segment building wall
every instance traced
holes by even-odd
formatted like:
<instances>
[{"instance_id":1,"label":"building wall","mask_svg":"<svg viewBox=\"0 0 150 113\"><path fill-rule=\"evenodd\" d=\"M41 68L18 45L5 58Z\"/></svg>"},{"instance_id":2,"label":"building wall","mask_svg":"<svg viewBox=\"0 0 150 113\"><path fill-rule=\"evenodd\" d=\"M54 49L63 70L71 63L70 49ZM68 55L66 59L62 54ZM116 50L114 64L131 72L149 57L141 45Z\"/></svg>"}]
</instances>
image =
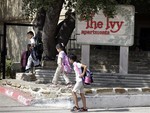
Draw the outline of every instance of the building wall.
<instances>
[{"instance_id":1,"label":"building wall","mask_svg":"<svg viewBox=\"0 0 150 113\"><path fill-rule=\"evenodd\" d=\"M8 52L7 57L16 62L19 62L20 60L21 53L25 50L26 50L26 46L28 42L28 41L26 37L26 33L30 30L32 30L32 27L11 26L7 26L7 54ZM22 12L21 8L22 4L22 0L1 0L0 9L0 34L3 34L3 26L2 26L4 21L2 20L4 20L7 22L18 22L16 23L26 22L26 20L22 20L22 17L20 16ZM135 46L139 47L140 45L140 39L142 39L141 35L140 37L141 32L141 28L150 28L150 16L146 15L136 14L135 21L135 31L134 46L137 47ZM69 50L70 48L72 49L74 48L73 46L75 43L75 48L79 48L80 48L76 42L77 41L69 43L68 42L68 46ZM60 17L60 21L58 22L60 22L65 18L64 14L65 15L66 10L62 10ZM117 47L109 47L103 46L100 48L105 49L114 49ZM74 31L74 33L72 36L73 39L76 38L74 34L76 33ZM14 21L9 21L12 20Z\"/></svg>"},{"instance_id":2,"label":"building wall","mask_svg":"<svg viewBox=\"0 0 150 113\"><path fill-rule=\"evenodd\" d=\"M21 55L23 51L25 51L27 47L26 48L28 41L28 40L26 36L26 34L29 30L33 30L32 29L31 27L17 26L8 26L7 29L7 50L8 48L7 52L7 54L8 52L7 57L16 62L19 62L20 60Z\"/></svg>"},{"instance_id":3,"label":"building wall","mask_svg":"<svg viewBox=\"0 0 150 113\"><path fill-rule=\"evenodd\" d=\"M26 50L26 46L28 41L26 37L26 33L30 30L32 30L32 28L30 27L13 26L8 25L10 26L7 26L6 40L7 42L7 58L8 58L15 62L19 62L20 60L21 53L25 50ZM0 30L0 34L3 34L3 28L4 22L11 23L22 23L29 22L21 16L22 12L22 0L1 0L0 9L0 26L1 24Z\"/></svg>"}]
</instances>

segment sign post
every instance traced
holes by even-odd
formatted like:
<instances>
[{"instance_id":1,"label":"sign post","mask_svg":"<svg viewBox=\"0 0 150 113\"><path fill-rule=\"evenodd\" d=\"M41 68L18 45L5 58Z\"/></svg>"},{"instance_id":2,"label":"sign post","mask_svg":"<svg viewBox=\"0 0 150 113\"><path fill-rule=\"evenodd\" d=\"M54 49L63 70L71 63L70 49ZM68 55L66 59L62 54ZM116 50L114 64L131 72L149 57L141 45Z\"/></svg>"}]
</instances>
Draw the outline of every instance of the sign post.
<instances>
[{"instance_id":1,"label":"sign post","mask_svg":"<svg viewBox=\"0 0 150 113\"><path fill-rule=\"evenodd\" d=\"M128 72L128 61L129 51L129 47L120 47L120 58L119 71L120 74L127 74Z\"/></svg>"},{"instance_id":2,"label":"sign post","mask_svg":"<svg viewBox=\"0 0 150 113\"><path fill-rule=\"evenodd\" d=\"M77 17L77 19L76 23L77 29L77 43L81 44L82 46L82 62L89 66L90 52L90 45L105 45L120 46L120 61L119 72L123 74L127 74L128 72L128 62L129 46L132 46L134 41L134 18L135 10L133 6L129 5L119 5L117 8L116 13L117 11L117 15L114 16L114 18L110 18L106 17L103 13L103 11L99 11L99 13L94 15L92 19L87 21L85 20L80 21Z\"/></svg>"}]
</instances>

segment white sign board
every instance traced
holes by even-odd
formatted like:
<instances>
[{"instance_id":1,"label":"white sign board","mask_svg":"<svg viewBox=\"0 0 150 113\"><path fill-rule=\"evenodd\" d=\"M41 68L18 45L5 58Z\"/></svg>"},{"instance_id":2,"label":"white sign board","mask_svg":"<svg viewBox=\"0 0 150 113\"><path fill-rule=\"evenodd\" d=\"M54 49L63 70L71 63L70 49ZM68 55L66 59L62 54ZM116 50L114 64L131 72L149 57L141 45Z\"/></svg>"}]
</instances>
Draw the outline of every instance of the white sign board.
<instances>
[{"instance_id":1,"label":"white sign board","mask_svg":"<svg viewBox=\"0 0 150 113\"><path fill-rule=\"evenodd\" d=\"M95 14L92 20L86 21L81 21L77 18L76 24L77 28L77 43L83 44L96 45L105 45L124 46L132 46L134 41L133 42L134 32L134 17L135 11L133 6L126 6L120 5L119 7L118 5L117 14L114 18L110 18L106 17L103 13L103 11L101 11L97 14Z\"/></svg>"}]
</instances>

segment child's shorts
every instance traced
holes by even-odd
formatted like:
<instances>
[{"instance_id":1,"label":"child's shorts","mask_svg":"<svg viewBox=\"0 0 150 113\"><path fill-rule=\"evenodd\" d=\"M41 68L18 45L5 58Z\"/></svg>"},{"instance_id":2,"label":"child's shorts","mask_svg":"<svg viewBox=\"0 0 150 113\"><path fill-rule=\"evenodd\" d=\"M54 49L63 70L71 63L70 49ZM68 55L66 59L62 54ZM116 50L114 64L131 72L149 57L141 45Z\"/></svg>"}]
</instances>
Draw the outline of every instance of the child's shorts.
<instances>
[{"instance_id":1,"label":"child's shorts","mask_svg":"<svg viewBox=\"0 0 150 113\"><path fill-rule=\"evenodd\" d=\"M84 89L83 82L81 80L80 82L76 82L76 83L72 91L80 94L80 93L84 93Z\"/></svg>"}]
</instances>

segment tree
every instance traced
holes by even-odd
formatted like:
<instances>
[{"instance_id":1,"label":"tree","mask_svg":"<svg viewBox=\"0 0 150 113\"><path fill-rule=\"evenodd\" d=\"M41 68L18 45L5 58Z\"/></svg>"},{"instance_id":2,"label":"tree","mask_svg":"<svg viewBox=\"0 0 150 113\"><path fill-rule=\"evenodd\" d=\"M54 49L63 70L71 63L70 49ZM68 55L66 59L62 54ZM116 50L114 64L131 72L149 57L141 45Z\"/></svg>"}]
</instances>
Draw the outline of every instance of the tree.
<instances>
[{"instance_id":1,"label":"tree","mask_svg":"<svg viewBox=\"0 0 150 113\"><path fill-rule=\"evenodd\" d=\"M66 46L73 31L75 27L75 13L72 13L70 9L69 11L67 11L65 15L65 19L57 25L56 32L55 30L56 43L63 43L64 45L65 46Z\"/></svg>"},{"instance_id":2,"label":"tree","mask_svg":"<svg viewBox=\"0 0 150 113\"><path fill-rule=\"evenodd\" d=\"M33 16L35 12L36 14L36 19L35 24L37 25L38 29L43 31L42 35L43 43L44 54L45 56L49 56L51 58L55 58L56 53L55 48L56 42L54 36L57 25L59 18L60 12L62 8L62 6L64 2L64 0L32 0L33 1L27 0L23 0L24 4L23 10L24 8L26 12L29 12L25 14L28 16Z\"/></svg>"},{"instance_id":3,"label":"tree","mask_svg":"<svg viewBox=\"0 0 150 113\"><path fill-rule=\"evenodd\" d=\"M44 49L44 55L49 57L50 58L55 58L56 53L55 44L59 42L64 42L65 44L66 45L71 34L70 34L75 26L75 20L72 19L70 22L71 16L69 16L62 22L66 22L67 24L72 26L71 29L68 30L64 28L63 30L58 32L57 38L55 37L56 35L57 24L59 19L60 12L64 3L66 9L71 9L75 8L76 9L80 9L81 7L81 10L76 10L77 14L78 12L80 15L83 10L85 14L86 13L90 15L91 11L90 10L94 8L94 5L93 7L88 11L85 10L89 9L88 7L84 9L82 6L83 5L87 6L89 4L85 4L85 0L78 0L79 5L78 3L77 5L77 0L39 0L23 0L24 6L23 8L28 16L33 16L35 12L36 13L37 13L36 17L36 21L35 21L38 27L38 30L43 30L42 39L43 39ZM60 37L68 37L65 39ZM101 3L106 5L106 3L105 2ZM90 1L87 3L90 3L92 0L88 0ZM96 9L95 9L94 12L98 10ZM95 2L91 2L93 3L93 6ZM68 36L63 36L63 35L67 35ZM106 9L108 9L109 8L104 8ZM93 0L94 1L96 1L97 0ZM88 18L88 17L89 16L85 17ZM62 25L61 28L63 28ZM112 0L107 0L110 1ZM102 0L104 1L106 0ZM103 6L105 5L101 5ZM101 7L103 8L105 7ZM110 3L109 4L110 6Z\"/></svg>"},{"instance_id":4,"label":"tree","mask_svg":"<svg viewBox=\"0 0 150 113\"><path fill-rule=\"evenodd\" d=\"M72 15L72 11L68 16L68 18L67 18L57 26L59 18L60 13L63 6L64 5L66 9L70 10L71 9L75 9L76 13L79 15L81 19L85 19L86 20L91 19L93 14L98 13L99 10L103 10L105 15L112 17L116 14L116 5L119 4L131 4L139 6L137 7L141 7L141 5L140 4L144 2L149 4L150 4L148 0L145 2L145 0L23 0L24 5L23 9L25 9L25 11L28 17L31 16L32 16L36 13L36 22L38 29L43 31L42 37L44 46L44 55L49 57L50 58L55 58L56 52L55 45L58 43L62 42L66 45L68 41L72 31L75 26L75 20L73 20ZM68 24L69 27L67 28L64 27L64 23ZM67 29L70 27L71 25L71 29Z\"/></svg>"}]
</instances>

